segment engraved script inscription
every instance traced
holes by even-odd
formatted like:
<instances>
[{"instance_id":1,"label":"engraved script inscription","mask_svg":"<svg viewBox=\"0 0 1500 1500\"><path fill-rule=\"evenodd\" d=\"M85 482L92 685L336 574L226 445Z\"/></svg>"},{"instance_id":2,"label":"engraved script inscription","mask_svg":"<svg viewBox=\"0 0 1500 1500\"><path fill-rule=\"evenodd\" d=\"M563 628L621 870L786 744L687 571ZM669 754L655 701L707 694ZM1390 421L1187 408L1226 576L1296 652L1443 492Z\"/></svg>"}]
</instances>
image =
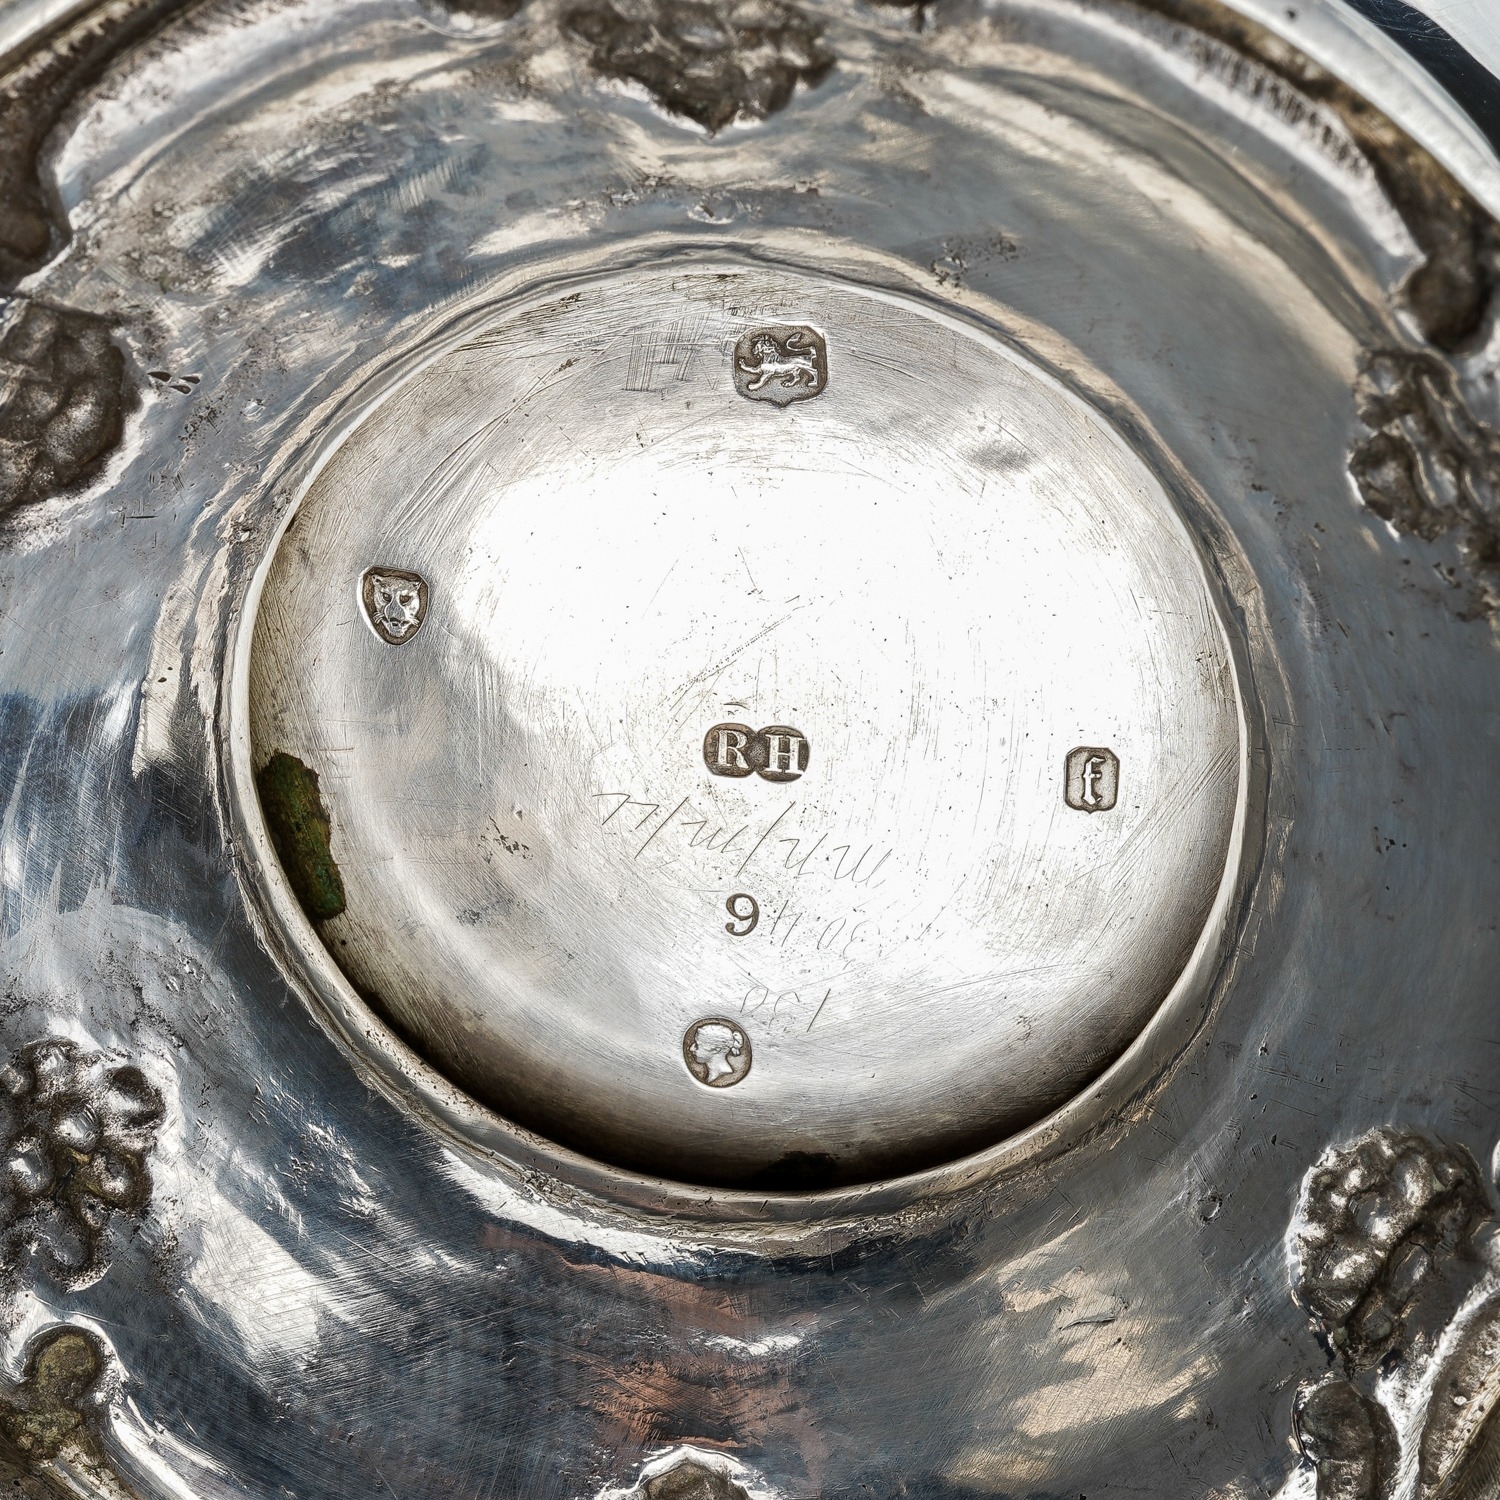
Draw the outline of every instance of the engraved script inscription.
<instances>
[{"instance_id":1,"label":"engraved script inscription","mask_svg":"<svg viewBox=\"0 0 1500 1500\"><path fill-rule=\"evenodd\" d=\"M804 735L790 726L774 725L756 731L741 723L724 723L713 726L705 735L703 753L705 765L712 774L737 778L756 774L771 782L789 782L797 779L806 771L810 756L810 744Z\"/></svg>"},{"instance_id":2,"label":"engraved script inscription","mask_svg":"<svg viewBox=\"0 0 1500 1500\"><path fill-rule=\"evenodd\" d=\"M827 386L828 372L827 348L823 336L810 327L775 327L754 329L741 336L735 345L733 366L736 389L748 399L770 402L781 407L820 395Z\"/></svg>"},{"instance_id":3,"label":"engraved script inscription","mask_svg":"<svg viewBox=\"0 0 1500 1500\"><path fill-rule=\"evenodd\" d=\"M369 568L361 579L361 599L371 626L386 644L398 645L410 640L424 622L429 594L427 582L418 574L389 568Z\"/></svg>"},{"instance_id":4,"label":"engraved script inscription","mask_svg":"<svg viewBox=\"0 0 1500 1500\"><path fill-rule=\"evenodd\" d=\"M1066 761L1065 801L1070 808L1090 813L1110 810L1116 806L1119 784L1119 760L1108 748L1084 746L1071 750Z\"/></svg>"}]
</instances>

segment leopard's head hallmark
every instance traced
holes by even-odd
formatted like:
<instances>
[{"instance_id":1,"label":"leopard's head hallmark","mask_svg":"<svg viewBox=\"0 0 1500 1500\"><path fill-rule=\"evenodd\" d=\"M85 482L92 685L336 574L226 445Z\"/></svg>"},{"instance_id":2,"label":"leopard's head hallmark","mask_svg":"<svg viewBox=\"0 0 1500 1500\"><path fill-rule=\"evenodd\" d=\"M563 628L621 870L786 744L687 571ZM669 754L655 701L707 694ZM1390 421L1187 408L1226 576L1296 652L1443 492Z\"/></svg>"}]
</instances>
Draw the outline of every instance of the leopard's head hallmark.
<instances>
[{"instance_id":1,"label":"leopard's head hallmark","mask_svg":"<svg viewBox=\"0 0 1500 1500\"><path fill-rule=\"evenodd\" d=\"M428 606L429 590L426 580L417 573L390 568L372 567L363 574L360 587L361 599L369 622L380 639L391 645L403 644L411 639L424 622Z\"/></svg>"}]
</instances>

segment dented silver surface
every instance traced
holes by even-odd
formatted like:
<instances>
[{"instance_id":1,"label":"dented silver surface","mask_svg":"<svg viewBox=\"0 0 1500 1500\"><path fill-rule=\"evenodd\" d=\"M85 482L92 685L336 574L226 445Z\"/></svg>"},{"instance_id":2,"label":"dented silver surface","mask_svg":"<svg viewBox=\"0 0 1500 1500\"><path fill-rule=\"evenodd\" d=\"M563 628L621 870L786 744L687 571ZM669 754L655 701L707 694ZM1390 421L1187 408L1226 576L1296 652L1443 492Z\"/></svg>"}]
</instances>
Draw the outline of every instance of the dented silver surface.
<instances>
[{"instance_id":1,"label":"dented silver surface","mask_svg":"<svg viewBox=\"0 0 1500 1500\"><path fill-rule=\"evenodd\" d=\"M167 1495L926 1496L1480 1495L1495 1439L1491 1156L1499 1091L1494 1033L1497 655L1492 558L1496 400L1483 223L1471 257L1423 281L1413 202L1363 131L1257 63L1154 13L1103 3L737 5L711 26L689 4L485 6L249 2L199 5L81 94L44 157L71 234L47 266L19 282L5 328L53 328L53 342L1 347L8 494L0 568L4 1055L88 1058L80 1099L129 1068L140 1172L95 1210L87 1271L67 1269L7 1197L3 1437L42 1477ZM584 278L719 259L899 296L999 339L1100 413L1169 494L1214 583L1250 715L1247 806L1256 813L1229 929L1198 1008L1148 1026L1101 1081L1025 1134L914 1177L806 1197L670 1187L568 1155L484 1112L358 1005L336 1006L279 915L252 796L234 765L230 664L256 576L329 444L435 340ZM80 1411L81 1447L34 1442L39 1352L62 1323L87 1333L103 1362L48 1411ZM74 370L102 321L124 356L120 441L105 440L107 369ZM1382 1185L1386 1160L1426 1163L1463 1209L1444 1219L1421 1184ZM72 1106L26 1137L103 1163ZM438 581L410 640L367 644L405 662L438 633ZM748 362L799 367L792 315ZM822 397L745 408L772 421L815 409ZM1384 1191L1396 1229L1358 1242ZM1371 1181L1338 1185L1363 1149ZM1347 1238L1348 1267L1313 1260ZM419 572L384 554L364 568Z\"/></svg>"}]
</instances>

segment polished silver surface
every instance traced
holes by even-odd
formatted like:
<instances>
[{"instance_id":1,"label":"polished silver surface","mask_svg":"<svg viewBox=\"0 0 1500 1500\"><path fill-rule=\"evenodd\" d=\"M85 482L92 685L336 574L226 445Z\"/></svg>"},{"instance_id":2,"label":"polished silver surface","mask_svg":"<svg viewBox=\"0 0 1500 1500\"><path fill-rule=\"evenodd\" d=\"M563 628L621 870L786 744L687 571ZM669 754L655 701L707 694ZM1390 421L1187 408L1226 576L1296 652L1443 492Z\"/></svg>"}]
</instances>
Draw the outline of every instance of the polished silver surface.
<instances>
[{"instance_id":1,"label":"polished silver surface","mask_svg":"<svg viewBox=\"0 0 1500 1500\"><path fill-rule=\"evenodd\" d=\"M64 27L2 82L0 250L0 963L0 1479L38 1494L730 1500L972 1496L1480 1500L1500 1463L1500 1261L1495 1238L1500 522L1493 288L1500 168L1412 68L1333 7L1027 0L889 7L852 0L546 0L465 6L428 0L117 0Z\"/></svg>"},{"instance_id":2,"label":"polished silver surface","mask_svg":"<svg viewBox=\"0 0 1500 1500\"><path fill-rule=\"evenodd\" d=\"M507 1116L590 1155L663 1176L730 1185L822 1187L930 1165L1000 1140L1064 1103L1119 1055L1180 980L1200 1009L1205 977L1193 951L1216 948L1232 882L1243 747L1230 655L1197 549L1159 481L1103 419L1006 346L920 305L785 271L691 263L594 282L480 323L416 365L320 466L259 587L247 695L252 762L305 766L328 817L342 909L302 902L352 985L454 1080ZM757 1067L733 1095L699 1089L679 1040L704 1012L731 1014L750 1040ZM366 558L402 560L410 605L398 624L361 618L388 573L365 570ZM738 899L759 905L759 921L731 933L721 914ZM262 799L273 825L300 815L276 792ZM764 332L789 312L817 334Z\"/></svg>"}]
</instances>

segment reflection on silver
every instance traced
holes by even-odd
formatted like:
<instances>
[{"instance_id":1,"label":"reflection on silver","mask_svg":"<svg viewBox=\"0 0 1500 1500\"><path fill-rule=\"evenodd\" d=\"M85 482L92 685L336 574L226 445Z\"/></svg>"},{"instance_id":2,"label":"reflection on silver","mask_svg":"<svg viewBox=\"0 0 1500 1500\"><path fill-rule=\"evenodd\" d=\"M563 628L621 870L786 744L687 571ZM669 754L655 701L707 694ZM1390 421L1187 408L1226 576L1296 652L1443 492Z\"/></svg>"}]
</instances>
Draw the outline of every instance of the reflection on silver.
<instances>
[{"instance_id":1,"label":"reflection on silver","mask_svg":"<svg viewBox=\"0 0 1500 1500\"><path fill-rule=\"evenodd\" d=\"M1212 0L865 4L860 0L209 0L167 25L172 0L126 0L70 19L4 86L0 225L0 1057L54 1044L75 1062L82 1106L11 1090L0 1454L6 1481L142 1496L760 1497L1147 1494L1474 1500L1493 1489L1500 1330L1492 1246L1495 922L1496 480L1492 223L1400 126L1413 121L1480 197L1500 204L1500 170L1447 122L1441 97L1319 0L1242 0L1400 109L1396 123ZM101 1106L111 1068L150 1080L136 1134Z\"/></svg>"}]
</instances>

